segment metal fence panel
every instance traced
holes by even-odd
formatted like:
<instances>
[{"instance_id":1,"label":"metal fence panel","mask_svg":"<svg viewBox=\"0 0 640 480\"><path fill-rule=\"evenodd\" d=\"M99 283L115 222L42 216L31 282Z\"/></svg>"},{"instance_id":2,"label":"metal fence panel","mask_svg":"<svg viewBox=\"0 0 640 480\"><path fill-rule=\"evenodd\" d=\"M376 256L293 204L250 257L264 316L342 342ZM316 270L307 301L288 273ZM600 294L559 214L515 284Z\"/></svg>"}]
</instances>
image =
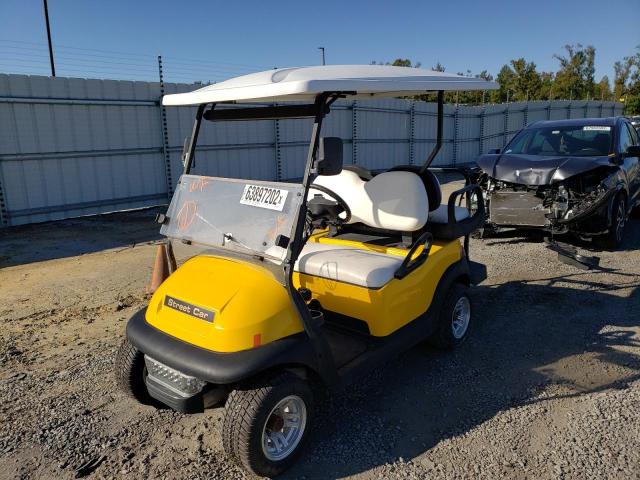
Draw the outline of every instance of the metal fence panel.
<instances>
[{"instance_id":1,"label":"metal fence panel","mask_svg":"<svg viewBox=\"0 0 640 480\"><path fill-rule=\"evenodd\" d=\"M159 106L160 84L156 82L122 81L0 74L0 226L24 224L166 203L182 171L181 154L185 137L191 132L196 107L165 108L166 126ZM344 162L378 170L401 164L421 164L436 143L436 104L400 99L371 101L340 100L335 104L322 129L325 135L342 137L344 144ZM311 121L278 120L269 121L204 123L201 129L194 173L267 180L283 180L301 177L311 130ZM472 162L478 155L492 148L501 148L518 129L537 120L621 115L623 105L613 102L553 101L549 102L523 102L504 105L467 106L445 105L443 146L433 165L448 165ZM164 84L166 94L190 91L199 85ZM163 156L166 146L168 159Z\"/></svg>"}]
</instances>

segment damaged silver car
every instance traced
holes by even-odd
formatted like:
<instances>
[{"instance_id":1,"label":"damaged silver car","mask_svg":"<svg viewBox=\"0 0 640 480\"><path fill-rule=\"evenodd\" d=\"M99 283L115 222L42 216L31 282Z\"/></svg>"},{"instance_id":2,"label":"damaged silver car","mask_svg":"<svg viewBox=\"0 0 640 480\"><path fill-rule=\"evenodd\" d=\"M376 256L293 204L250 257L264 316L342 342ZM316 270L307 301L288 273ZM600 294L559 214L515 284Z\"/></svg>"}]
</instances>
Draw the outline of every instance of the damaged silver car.
<instances>
[{"instance_id":1,"label":"damaged silver car","mask_svg":"<svg viewBox=\"0 0 640 480\"><path fill-rule=\"evenodd\" d=\"M591 118L536 122L518 132L502 151L494 150L478 159L475 180L482 188L486 204L487 218L486 228L512 227L519 228L540 228L556 234L572 232L584 239L593 239L605 248L616 249L622 240L625 224L631 211L640 205L640 147L638 143L638 134L626 117Z\"/></svg>"}]
</instances>

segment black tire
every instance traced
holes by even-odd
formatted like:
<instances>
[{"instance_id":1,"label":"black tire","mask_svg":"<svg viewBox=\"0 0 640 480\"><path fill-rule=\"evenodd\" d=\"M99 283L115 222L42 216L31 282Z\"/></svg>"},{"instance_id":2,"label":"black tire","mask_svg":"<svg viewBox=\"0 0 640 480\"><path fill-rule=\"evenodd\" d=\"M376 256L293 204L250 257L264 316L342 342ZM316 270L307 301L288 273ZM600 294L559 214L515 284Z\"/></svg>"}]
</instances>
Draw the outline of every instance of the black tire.
<instances>
[{"instance_id":1,"label":"black tire","mask_svg":"<svg viewBox=\"0 0 640 480\"><path fill-rule=\"evenodd\" d=\"M462 344L468 336L471 326L472 313L473 309L468 294L468 286L457 282L452 285L447 293L438 317L437 329L430 339L430 343L437 348L444 350L452 350ZM465 303L468 309L468 313L466 325L464 329L458 329L456 334L454 334L454 322L459 318L454 318L454 314L457 316L460 312L455 308L465 308Z\"/></svg>"},{"instance_id":2,"label":"black tire","mask_svg":"<svg viewBox=\"0 0 640 480\"><path fill-rule=\"evenodd\" d=\"M146 372L146 368L143 354L125 338L122 343L116 355L115 368L116 381L120 389L128 396L145 405L150 405L158 403L149 395L145 382Z\"/></svg>"},{"instance_id":3,"label":"black tire","mask_svg":"<svg viewBox=\"0 0 640 480\"><path fill-rule=\"evenodd\" d=\"M596 238L597 243L602 247L609 250L616 250L622 242L624 234L624 229L626 222L627 215L626 208L626 197L623 193L619 193L614 199L611 211L611 226L608 233L597 237Z\"/></svg>"},{"instance_id":4,"label":"black tire","mask_svg":"<svg viewBox=\"0 0 640 480\"><path fill-rule=\"evenodd\" d=\"M270 478L278 475L290 467L302 451L312 425L314 408L313 394L309 384L297 376L287 372L261 377L245 385L240 385L230 394L226 403L222 433L224 450L240 467L255 475ZM278 403L289 396L294 396L302 400L306 408L306 421L297 445L285 458L275 460L268 458L263 447L263 431L267 426L267 420L275 418L270 415Z\"/></svg>"}]
</instances>

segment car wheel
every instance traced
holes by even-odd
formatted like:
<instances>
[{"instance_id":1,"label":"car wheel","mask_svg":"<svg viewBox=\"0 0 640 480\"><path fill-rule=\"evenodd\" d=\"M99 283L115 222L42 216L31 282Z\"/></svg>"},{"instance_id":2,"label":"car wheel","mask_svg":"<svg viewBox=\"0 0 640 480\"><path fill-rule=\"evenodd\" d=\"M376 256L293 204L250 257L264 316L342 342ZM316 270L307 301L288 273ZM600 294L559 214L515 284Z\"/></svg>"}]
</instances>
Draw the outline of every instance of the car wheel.
<instances>
[{"instance_id":1,"label":"car wheel","mask_svg":"<svg viewBox=\"0 0 640 480\"><path fill-rule=\"evenodd\" d=\"M605 249L616 250L621 244L624 234L624 230L626 223L627 214L626 207L626 197L622 194L618 194L614 200L612 211L611 226L608 233L597 238L599 242Z\"/></svg>"},{"instance_id":2,"label":"car wheel","mask_svg":"<svg viewBox=\"0 0 640 480\"><path fill-rule=\"evenodd\" d=\"M226 404L223 426L223 447L228 456L244 469L255 475L263 477L274 477L290 467L302 450L310 429L313 416L313 393L307 382L289 372L275 375L262 377L244 386L240 386L230 394Z\"/></svg>"},{"instance_id":3,"label":"car wheel","mask_svg":"<svg viewBox=\"0 0 640 480\"><path fill-rule=\"evenodd\" d=\"M149 394L146 385L145 380L147 373L144 358L144 354L135 347L125 337L116 355L115 368L116 382L121 390L128 396L145 405L151 405L157 403Z\"/></svg>"},{"instance_id":4,"label":"car wheel","mask_svg":"<svg viewBox=\"0 0 640 480\"><path fill-rule=\"evenodd\" d=\"M461 283L454 283L448 292L439 314L438 319L437 330L429 340L435 347L445 350L452 350L464 342L468 336L471 323L472 311L472 307L470 299L468 295L468 287Z\"/></svg>"}]
</instances>

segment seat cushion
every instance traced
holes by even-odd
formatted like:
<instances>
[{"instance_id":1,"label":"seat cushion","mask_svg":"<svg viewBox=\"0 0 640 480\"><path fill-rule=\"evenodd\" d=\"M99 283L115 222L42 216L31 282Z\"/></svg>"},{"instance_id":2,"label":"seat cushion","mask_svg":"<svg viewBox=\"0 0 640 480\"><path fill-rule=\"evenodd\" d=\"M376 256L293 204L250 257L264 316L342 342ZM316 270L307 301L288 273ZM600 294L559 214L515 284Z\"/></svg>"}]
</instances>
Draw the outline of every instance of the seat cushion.
<instances>
[{"instance_id":1,"label":"seat cushion","mask_svg":"<svg viewBox=\"0 0 640 480\"><path fill-rule=\"evenodd\" d=\"M403 261L403 257L384 254L347 246L309 242L304 247L295 265L295 271L336 281L348 283L369 288L380 288L390 281Z\"/></svg>"},{"instance_id":2,"label":"seat cushion","mask_svg":"<svg viewBox=\"0 0 640 480\"><path fill-rule=\"evenodd\" d=\"M363 180L357 173L344 169L339 175L329 176L318 176L310 186L309 199L318 194L329 196L313 188L314 184L320 185L339 195L349 206L351 213L351 219L349 223L362 223L370 227L403 232L416 231L423 227L427 221L429 208L428 196L422 181L415 173L403 171L385 172L378 175L367 181Z\"/></svg>"},{"instance_id":3,"label":"seat cushion","mask_svg":"<svg viewBox=\"0 0 640 480\"><path fill-rule=\"evenodd\" d=\"M433 211L429 212L429 222L434 223L440 223L444 224L448 223L448 205L441 205ZM455 206L455 220L460 221L469 218L469 210L465 207Z\"/></svg>"}]
</instances>

